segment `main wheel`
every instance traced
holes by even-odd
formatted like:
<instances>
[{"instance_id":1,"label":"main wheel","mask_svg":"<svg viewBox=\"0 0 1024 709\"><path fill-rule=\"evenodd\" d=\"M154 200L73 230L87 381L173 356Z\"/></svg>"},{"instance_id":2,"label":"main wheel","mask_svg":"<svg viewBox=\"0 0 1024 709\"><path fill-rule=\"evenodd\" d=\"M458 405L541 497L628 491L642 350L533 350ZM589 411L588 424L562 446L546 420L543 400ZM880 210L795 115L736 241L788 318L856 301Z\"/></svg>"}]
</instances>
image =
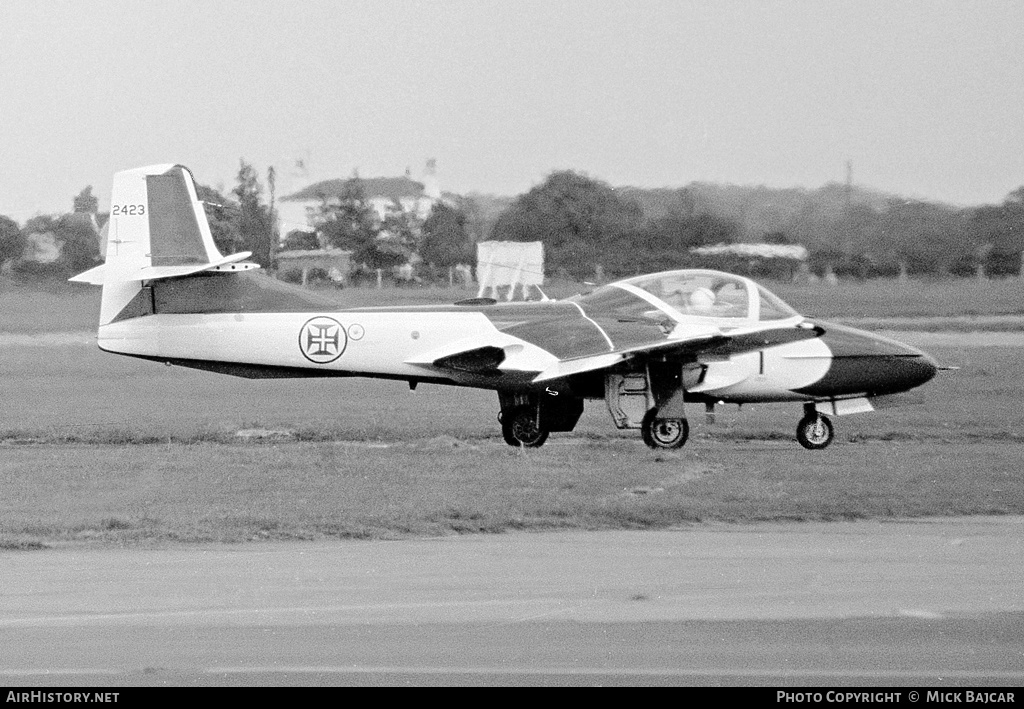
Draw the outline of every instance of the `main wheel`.
<instances>
[{"instance_id":1,"label":"main wheel","mask_svg":"<svg viewBox=\"0 0 1024 709\"><path fill-rule=\"evenodd\" d=\"M642 422L641 431L643 440L647 446L653 449L673 449L682 447L688 439L689 428L687 418L658 418L658 408L652 408L646 413Z\"/></svg>"},{"instance_id":2,"label":"main wheel","mask_svg":"<svg viewBox=\"0 0 1024 709\"><path fill-rule=\"evenodd\" d=\"M796 435L799 442L804 448L812 450L823 449L830 444L834 436L833 426L826 416L819 414L806 415L798 424Z\"/></svg>"},{"instance_id":3,"label":"main wheel","mask_svg":"<svg viewBox=\"0 0 1024 709\"><path fill-rule=\"evenodd\" d=\"M549 432L538 425L536 412L533 407L522 406L513 409L501 418L503 438L510 445L516 447L526 447L530 448L539 447L547 440Z\"/></svg>"}]
</instances>

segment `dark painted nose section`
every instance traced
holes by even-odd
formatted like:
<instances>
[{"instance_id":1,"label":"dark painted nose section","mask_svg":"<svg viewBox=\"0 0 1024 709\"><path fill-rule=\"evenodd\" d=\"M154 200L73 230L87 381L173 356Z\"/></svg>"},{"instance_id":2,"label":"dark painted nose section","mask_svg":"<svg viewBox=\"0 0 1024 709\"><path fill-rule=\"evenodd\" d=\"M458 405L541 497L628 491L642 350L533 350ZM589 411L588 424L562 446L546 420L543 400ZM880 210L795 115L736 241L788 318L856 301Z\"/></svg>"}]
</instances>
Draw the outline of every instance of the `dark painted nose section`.
<instances>
[{"instance_id":1,"label":"dark painted nose section","mask_svg":"<svg viewBox=\"0 0 1024 709\"><path fill-rule=\"evenodd\" d=\"M861 330L834 324L821 324L825 331L822 339L833 354L828 371L819 381L795 391L814 396L844 396L853 395L880 396L908 391L931 380L937 372L937 362L922 351L898 341Z\"/></svg>"}]
</instances>

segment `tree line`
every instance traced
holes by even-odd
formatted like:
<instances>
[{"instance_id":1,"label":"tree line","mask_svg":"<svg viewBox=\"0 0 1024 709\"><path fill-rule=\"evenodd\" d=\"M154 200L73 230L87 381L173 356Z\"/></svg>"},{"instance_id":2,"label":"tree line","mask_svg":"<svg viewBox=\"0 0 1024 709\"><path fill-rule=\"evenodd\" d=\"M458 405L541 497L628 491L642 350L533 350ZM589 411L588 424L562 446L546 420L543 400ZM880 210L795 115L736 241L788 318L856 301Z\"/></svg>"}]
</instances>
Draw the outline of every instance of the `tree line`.
<instances>
[{"instance_id":1,"label":"tree line","mask_svg":"<svg viewBox=\"0 0 1024 709\"><path fill-rule=\"evenodd\" d=\"M547 269L577 278L592 276L598 269L612 277L682 267L720 267L757 276L791 274L793 264L778 264L765 259L733 258L725 263L694 254L690 249L718 244L757 243L803 245L809 252L807 267L812 274L864 278L904 275L959 276L978 275L993 277L1022 275L1024 244L1024 186L1010 193L1001 204L964 208L891 196L831 183L817 190L784 190L699 184L673 189L616 188L572 171L553 172L544 182L518 198L495 220L491 238L517 241L538 240L544 241Z\"/></svg>"},{"instance_id":2,"label":"tree line","mask_svg":"<svg viewBox=\"0 0 1024 709\"><path fill-rule=\"evenodd\" d=\"M386 268L418 257L432 275L459 263L473 264L475 242L483 239L543 242L547 274L579 279L623 276L682 267L719 267L756 276L788 276L793 274L793 262L746 258L716 259L692 253L693 248L720 244L761 243L805 246L809 253L807 270L818 275L864 278L909 275L1002 277L1020 275L1024 248L1024 186L1009 194L1001 204L964 208L888 195L832 183L817 190L780 190L699 184L673 189L618 188L573 170L554 171L540 184L512 199L500 201L474 194L436 205L429 218L421 222L397 209L383 220L376 218L356 177L348 181L339 196L322 195L320 208L312 218L315 236L302 236L309 248L328 245L353 251L353 260L370 268Z\"/></svg>"},{"instance_id":3,"label":"tree line","mask_svg":"<svg viewBox=\"0 0 1024 709\"><path fill-rule=\"evenodd\" d=\"M72 212L61 215L38 215L31 218L22 226L9 217L0 215L0 266L9 266L14 273L26 277L68 276L85 270L98 263L100 254L96 233L97 224L96 219L98 201L92 193L92 188L88 185L72 200ZM30 235L49 235L56 259L50 262L24 258Z\"/></svg>"},{"instance_id":4,"label":"tree line","mask_svg":"<svg viewBox=\"0 0 1024 709\"><path fill-rule=\"evenodd\" d=\"M696 247L744 242L803 245L809 252L810 271L862 278L900 274L1020 276L1024 249L1024 186L1010 193L1000 204L961 208L831 184L815 190L779 190L694 183L686 187L658 189L618 188L573 170L554 171L529 191L510 199L482 195L446 196L424 219L396 204L381 217L371 205L361 180L356 176L344 182L340 194L323 194L309 221L313 231L294 231L282 236L277 230L273 168L267 171L265 187L253 165L241 160L234 188L227 194L206 185L197 185L216 244L223 254L249 250L262 267L273 271L277 252L294 249L340 248L351 251L353 263L368 270L387 269L413 261L426 278L442 278L455 264L473 264L477 240L542 241L548 274L580 279L623 276L682 267L722 267L754 275L781 275L770 262L748 259L716 264L690 251ZM73 199L73 212L57 216L35 216L22 226L0 215L0 259L18 274L67 276L89 268L100 260L94 224L101 227L108 216L99 212L90 186ZM59 260L42 264L22 258L29 234L50 233L62 246Z\"/></svg>"}]
</instances>

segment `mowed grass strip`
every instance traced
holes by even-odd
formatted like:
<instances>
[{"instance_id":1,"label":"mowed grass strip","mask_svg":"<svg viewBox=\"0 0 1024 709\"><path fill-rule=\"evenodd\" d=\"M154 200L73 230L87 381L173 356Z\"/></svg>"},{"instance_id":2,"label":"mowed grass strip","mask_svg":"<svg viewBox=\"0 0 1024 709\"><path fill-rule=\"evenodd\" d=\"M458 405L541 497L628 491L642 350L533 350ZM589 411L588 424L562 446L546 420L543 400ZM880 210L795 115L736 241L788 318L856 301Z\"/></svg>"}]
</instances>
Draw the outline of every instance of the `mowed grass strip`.
<instances>
[{"instance_id":1,"label":"mowed grass strip","mask_svg":"<svg viewBox=\"0 0 1024 709\"><path fill-rule=\"evenodd\" d=\"M1024 513L1024 491L1019 444L992 442L957 444L879 441L840 444L813 454L785 442L701 442L691 451L652 452L637 441L570 439L535 450L511 449L499 441L468 442L447 436L395 444L317 442L227 444L61 445L5 447L0 468L0 547L15 549L64 542L122 544L344 538L398 538L414 536L558 529L648 529L708 521L814 520Z\"/></svg>"}]
</instances>

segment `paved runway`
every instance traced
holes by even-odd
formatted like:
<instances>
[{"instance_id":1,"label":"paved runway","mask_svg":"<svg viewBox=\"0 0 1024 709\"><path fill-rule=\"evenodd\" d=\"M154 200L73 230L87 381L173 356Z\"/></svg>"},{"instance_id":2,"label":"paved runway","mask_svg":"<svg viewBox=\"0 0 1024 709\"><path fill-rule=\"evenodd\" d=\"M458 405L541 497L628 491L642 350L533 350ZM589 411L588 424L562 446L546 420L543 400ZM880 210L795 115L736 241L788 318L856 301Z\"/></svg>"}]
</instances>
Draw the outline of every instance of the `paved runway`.
<instances>
[{"instance_id":1,"label":"paved runway","mask_svg":"<svg viewBox=\"0 0 1024 709\"><path fill-rule=\"evenodd\" d=\"M737 685L1020 686L1024 681L1024 518L1011 517L885 522L701 525L660 532L525 533L400 541L329 541L147 549L68 548L0 553L0 685L150 686L155 685Z\"/></svg>"}]
</instances>

